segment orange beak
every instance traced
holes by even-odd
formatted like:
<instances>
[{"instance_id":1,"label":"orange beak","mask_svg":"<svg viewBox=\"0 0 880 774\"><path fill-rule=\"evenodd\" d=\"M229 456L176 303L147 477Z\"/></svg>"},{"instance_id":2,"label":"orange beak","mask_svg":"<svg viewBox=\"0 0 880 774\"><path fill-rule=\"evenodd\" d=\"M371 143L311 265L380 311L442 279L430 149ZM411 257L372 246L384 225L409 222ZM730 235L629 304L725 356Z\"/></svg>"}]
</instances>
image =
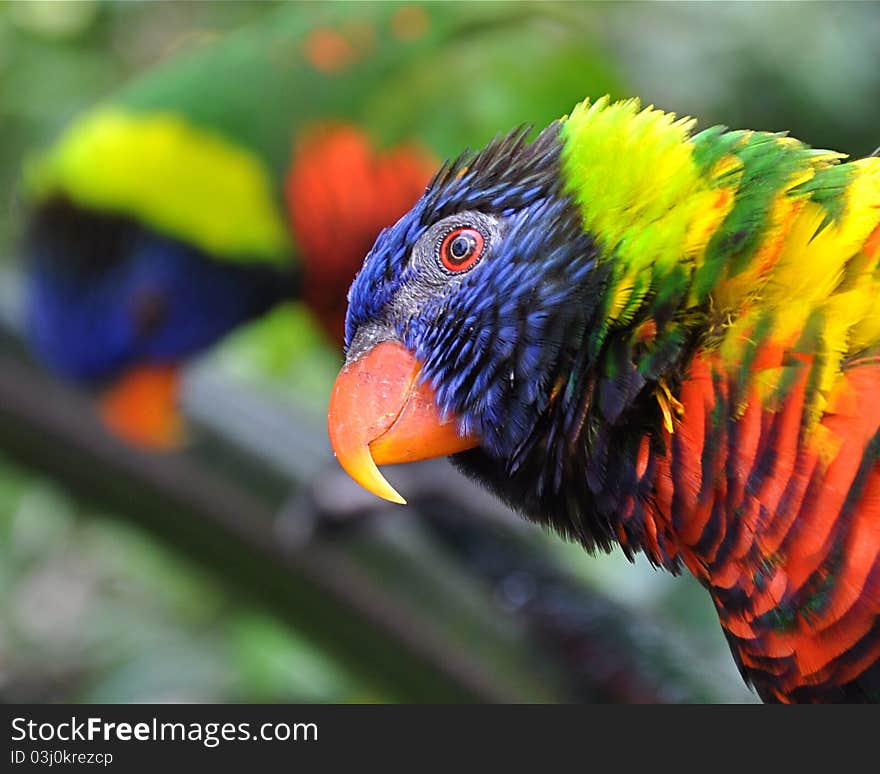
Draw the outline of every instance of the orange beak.
<instances>
[{"instance_id":1,"label":"orange beak","mask_svg":"<svg viewBox=\"0 0 880 774\"><path fill-rule=\"evenodd\" d=\"M397 464L444 456L476 447L479 441L473 436L460 436L455 417L443 419L435 401L434 390L426 383L419 383L420 364L400 342L390 340L379 343L355 361L344 366L335 382L328 409L328 426L331 445L340 464L352 478L367 490L389 501L404 504L404 500L378 471L377 464Z\"/></svg>"}]
</instances>

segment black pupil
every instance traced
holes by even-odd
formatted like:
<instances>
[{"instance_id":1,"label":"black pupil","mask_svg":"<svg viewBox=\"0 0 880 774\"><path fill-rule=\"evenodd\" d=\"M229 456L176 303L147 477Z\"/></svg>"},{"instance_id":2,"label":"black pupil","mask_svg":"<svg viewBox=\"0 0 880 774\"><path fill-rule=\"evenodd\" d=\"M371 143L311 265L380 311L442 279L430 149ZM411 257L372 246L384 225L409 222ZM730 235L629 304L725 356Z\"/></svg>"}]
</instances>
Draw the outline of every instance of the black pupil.
<instances>
[{"instance_id":1,"label":"black pupil","mask_svg":"<svg viewBox=\"0 0 880 774\"><path fill-rule=\"evenodd\" d=\"M454 238L449 247L450 256L454 261L461 262L468 258L474 251L476 247L476 240L472 235L466 234L460 234Z\"/></svg>"}]
</instances>

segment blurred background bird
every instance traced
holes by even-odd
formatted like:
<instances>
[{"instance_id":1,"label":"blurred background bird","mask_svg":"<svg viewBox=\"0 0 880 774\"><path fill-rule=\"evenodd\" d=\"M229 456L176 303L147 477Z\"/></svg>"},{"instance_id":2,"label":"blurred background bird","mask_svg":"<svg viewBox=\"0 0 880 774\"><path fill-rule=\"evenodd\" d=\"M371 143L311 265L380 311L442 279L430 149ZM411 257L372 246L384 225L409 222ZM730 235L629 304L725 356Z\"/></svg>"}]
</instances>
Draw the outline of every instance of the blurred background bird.
<instances>
[{"instance_id":1,"label":"blurred background bird","mask_svg":"<svg viewBox=\"0 0 880 774\"><path fill-rule=\"evenodd\" d=\"M880 414L875 396L880 385L880 158L845 161L845 154L812 148L787 135L713 127L693 135L695 120L606 98L583 102L532 140L520 129L444 166L413 210L380 234L352 288L346 326L347 363L335 384L328 417L331 440L342 467L377 495L403 503L375 466L446 455L524 515L593 550L619 545L628 556L643 552L652 564L677 572L684 566L709 590L737 665L766 701L880 701Z\"/></svg>"},{"instance_id":2,"label":"blurred background bird","mask_svg":"<svg viewBox=\"0 0 880 774\"><path fill-rule=\"evenodd\" d=\"M48 149L32 158L25 173L32 216L25 244L28 261L27 335L37 355L60 374L99 389L102 416L115 431L135 444L151 448L175 447L185 436L177 408L180 366L236 328L286 301L301 301L332 344L341 346L347 287L382 225L402 215L420 195L443 154L472 128L490 123L470 106L469 91L493 92L485 108L491 123L509 121L525 92L548 117L559 109L557 95L543 109L540 82L488 78L475 86L467 70L502 56L506 79L525 69L515 61L519 48L492 44L499 30L525 41L545 22L528 9L464 5L441 13L413 5L382 4L350 7L322 6L306 17L298 8L284 7L235 34L190 46L74 120ZM563 93L617 86L576 34L565 33L546 68L559 76ZM451 86L459 96L443 116Z\"/></svg>"}]
</instances>

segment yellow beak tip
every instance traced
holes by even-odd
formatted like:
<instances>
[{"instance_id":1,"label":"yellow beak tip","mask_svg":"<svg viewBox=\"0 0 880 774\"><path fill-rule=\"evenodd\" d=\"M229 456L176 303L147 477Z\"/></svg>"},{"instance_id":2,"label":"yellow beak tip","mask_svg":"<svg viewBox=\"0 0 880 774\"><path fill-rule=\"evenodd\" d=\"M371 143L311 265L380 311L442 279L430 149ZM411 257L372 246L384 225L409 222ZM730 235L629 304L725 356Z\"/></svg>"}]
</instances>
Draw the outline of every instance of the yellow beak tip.
<instances>
[{"instance_id":1,"label":"yellow beak tip","mask_svg":"<svg viewBox=\"0 0 880 774\"><path fill-rule=\"evenodd\" d=\"M390 502L402 505L406 505L407 501L398 493L391 487L391 496L384 498Z\"/></svg>"},{"instance_id":2,"label":"yellow beak tip","mask_svg":"<svg viewBox=\"0 0 880 774\"><path fill-rule=\"evenodd\" d=\"M377 467L367 446L359 448L356 453L342 458L337 454L337 459L343 468L355 482L373 494L387 501L398 504L405 505L406 501L391 485L384 477Z\"/></svg>"}]
</instances>

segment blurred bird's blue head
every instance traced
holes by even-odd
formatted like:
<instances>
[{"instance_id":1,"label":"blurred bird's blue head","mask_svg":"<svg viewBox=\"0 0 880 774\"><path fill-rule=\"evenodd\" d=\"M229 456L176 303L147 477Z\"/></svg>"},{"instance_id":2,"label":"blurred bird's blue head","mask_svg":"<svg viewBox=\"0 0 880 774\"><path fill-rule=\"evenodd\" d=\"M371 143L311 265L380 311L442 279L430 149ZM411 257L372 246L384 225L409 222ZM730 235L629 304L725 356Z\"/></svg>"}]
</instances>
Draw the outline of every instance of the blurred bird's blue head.
<instances>
[{"instance_id":1,"label":"blurred bird's blue head","mask_svg":"<svg viewBox=\"0 0 880 774\"><path fill-rule=\"evenodd\" d=\"M186 244L160 236L120 220L68 211L56 213L37 220L28 243L26 335L37 355L50 367L68 378L88 384L110 383L130 368L144 364L175 364L206 348L244 320L265 310L281 291L277 272L213 260Z\"/></svg>"}]
</instances>

